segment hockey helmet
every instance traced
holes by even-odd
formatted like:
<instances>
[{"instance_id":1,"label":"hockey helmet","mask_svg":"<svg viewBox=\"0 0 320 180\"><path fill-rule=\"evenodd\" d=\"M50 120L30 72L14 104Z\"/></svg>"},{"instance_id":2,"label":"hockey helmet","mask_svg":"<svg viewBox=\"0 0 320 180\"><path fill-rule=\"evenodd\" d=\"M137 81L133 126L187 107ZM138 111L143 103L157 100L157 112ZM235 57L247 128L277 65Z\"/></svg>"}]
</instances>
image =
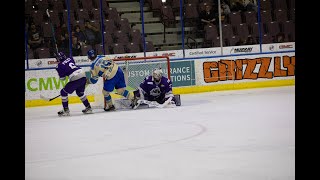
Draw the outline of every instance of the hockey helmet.
<instances>
[{"instance_id":1,"label":"hockey helmet","mask_svg":"<svg viewBox=\"0 0 320 180\"><path fill-rule=\"evenodd\" d=\"M156 82L160 82L160 81L162 77L162 75L163 73L161 68L155 68L153 71L153 75L152 75L154 79Z\"/></svg>"},{"instance_id":2,"label":"hockey helmet","mask_svg":"<svg viewBox=\"0 0 320 180\"><path fill-rule=\"evenodd\" d=\"M67 59L67 56L62 52L58 52L56 55L56 59L59 61L63 61Z\"/></svg>"},{"instance_id":3,"label":"hockey helmet","mask_svg":"<svg viewBox=\"0 0 320 180\"><path fill-rule=\"evenodd\" d=\"M93 49L89 50L88 49L87 56L87 57L91 60L95 59L97 55L96 54L95 50Z\"/></svg>"}]
</instances>

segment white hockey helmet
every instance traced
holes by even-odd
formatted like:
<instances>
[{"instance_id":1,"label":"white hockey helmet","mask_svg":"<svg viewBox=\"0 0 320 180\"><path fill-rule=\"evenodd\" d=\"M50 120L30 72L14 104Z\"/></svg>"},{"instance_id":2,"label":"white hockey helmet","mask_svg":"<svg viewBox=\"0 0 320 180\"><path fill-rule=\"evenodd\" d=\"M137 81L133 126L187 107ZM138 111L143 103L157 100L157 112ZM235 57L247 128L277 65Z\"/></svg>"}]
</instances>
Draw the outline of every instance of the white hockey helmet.
<instances>
[{"instance_id":1,"label":"white hockey helmet","mask_svg":"<svg viewBox=\"0 0 320 180\"><path fill-rule=\"evenodd\" d=\"M155 81L158 82L161 80L162 76L163 73L161 68L155 68L153 71L153 75L152 75Z\"/></svg>"}]
</instances>

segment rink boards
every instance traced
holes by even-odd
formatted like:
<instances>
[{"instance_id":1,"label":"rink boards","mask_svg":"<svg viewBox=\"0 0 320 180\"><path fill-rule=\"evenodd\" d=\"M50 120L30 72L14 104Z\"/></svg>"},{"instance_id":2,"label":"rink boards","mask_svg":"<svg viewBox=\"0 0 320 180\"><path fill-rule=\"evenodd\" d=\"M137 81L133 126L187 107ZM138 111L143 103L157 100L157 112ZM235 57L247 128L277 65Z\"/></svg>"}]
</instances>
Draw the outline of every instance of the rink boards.
<instances>
[{"instance_id":1,"label":"rink boards","mask_svg":"<svg viewBox=\"0 0 320 180\"><path fill-rule=\"evenodd\" d=\"M284 86L295 85L295 51L284 51L276 53L252 53L252 49L245 47L241 48L237 47L229 50L235 54L231 55L212 57L193 57L181 59L172 57L170 64L171 78L173 85L173 93L178 94L195 93L213 91L234 90L239 89L269 87ZM49 102L40 99L40 95L48 97L54 97L58 95L68 80L60 80L55 69L54 59L43 59L39 60L29 60L40 68L34 68L31 63L30 69L25 71L25 107L56 105L61 104L61 99L59 98ZM101 86L102 80L99 80L100 85L88 85L85 92L90 102L94 102L94 94L101 93ZM77 57L76 61L84 70L88 70L90 62L87 61L86 57ZM72 95L69 95L69 103L80 103L79 99L74 92ZM189 51L189 56L201 55L198 49L198 53ZM179 57L178 53L166 54ZM119 95L113 95L113 98L119 98ZM252 54L246 54L246 51L250 51ZM285 47L293 47L288 45Z\"/></svg>"}]
</instances>

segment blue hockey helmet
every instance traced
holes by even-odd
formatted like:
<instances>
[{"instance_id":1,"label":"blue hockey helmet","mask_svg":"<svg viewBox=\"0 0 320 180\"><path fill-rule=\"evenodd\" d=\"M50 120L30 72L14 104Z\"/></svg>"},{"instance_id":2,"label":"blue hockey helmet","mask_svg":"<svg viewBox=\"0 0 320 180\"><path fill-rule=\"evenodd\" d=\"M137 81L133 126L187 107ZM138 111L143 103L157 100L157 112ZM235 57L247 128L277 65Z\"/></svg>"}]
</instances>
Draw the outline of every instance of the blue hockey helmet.
<instances>
[{"instance_id":1,"label":"blue hockey helmet","mask_svg":"<svg viewBox=\"0 0 320 180\"><path fill-rule=\"evenodd\" d=\"M58 52L56 55L56 59L59 61L63 61L68 58L67 57L67 56L62 52Z\"/></svg>"},{"instance_id":2,"label":"blue hockey helmet","mask_svg":"<svg viewBox=\"0 0 320 180\"><path fill-rule=\"evenodd\" d=\"M90 60L94 60L96 57L97 56L95 50L93 49L89 50L88 49L87 56Z\"/></svg>"}]
</instances>

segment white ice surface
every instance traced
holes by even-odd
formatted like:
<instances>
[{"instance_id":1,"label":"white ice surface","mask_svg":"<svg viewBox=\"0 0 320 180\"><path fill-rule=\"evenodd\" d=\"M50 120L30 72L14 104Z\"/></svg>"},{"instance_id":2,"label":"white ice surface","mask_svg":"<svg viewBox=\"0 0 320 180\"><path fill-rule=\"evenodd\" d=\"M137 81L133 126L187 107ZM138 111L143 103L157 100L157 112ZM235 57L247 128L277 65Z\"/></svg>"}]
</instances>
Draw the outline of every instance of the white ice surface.
<instances>
[{"instance_id":1,"label":"white ice surface","mask_svg":"<svg viewBox=\"0 0 320 180\"><path fill-rule=\"evenodd\" d=\"M83 115L80 110L84 108L82 104L73 104L69 105L71 112L71 117L57 117L57 111L61 110L61 106L26 108L25 119L25 174L26 180L291 180L295 179L295 86L283 87L193 94L185 94L181 95L182 106L175 108L155 108L110 112L100 111L94 114Z\"/></svg>"}]
</instances>

